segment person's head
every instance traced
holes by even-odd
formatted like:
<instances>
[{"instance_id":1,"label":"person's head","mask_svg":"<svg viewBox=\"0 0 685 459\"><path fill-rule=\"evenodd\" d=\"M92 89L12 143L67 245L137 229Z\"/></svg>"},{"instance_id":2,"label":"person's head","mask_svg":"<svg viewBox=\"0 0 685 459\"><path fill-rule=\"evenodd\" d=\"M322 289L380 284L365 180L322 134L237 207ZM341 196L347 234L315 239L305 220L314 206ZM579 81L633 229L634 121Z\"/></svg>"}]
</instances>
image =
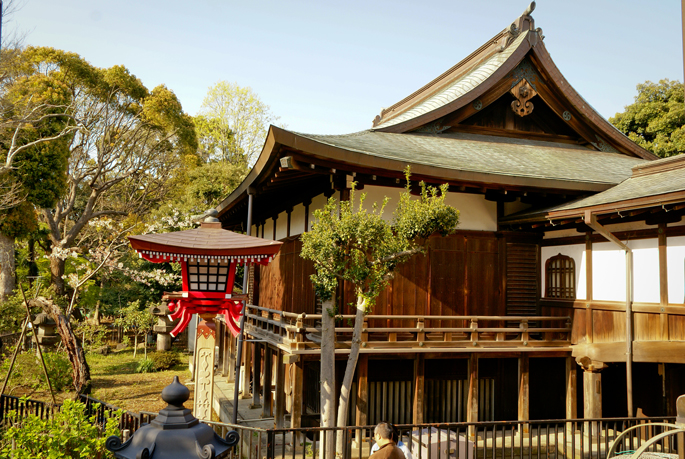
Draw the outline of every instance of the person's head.
<instances>
[{"instance_id":1,"label":"person's head","mask_svg":"<svg viewBox=\"0 0 685 459\"><path fill-rule=\"evenodd\" d=\"M374 438L377 443L382 446L392 441L393 435L393 428L389 423L385 422L381 422L375 427L374 432Z\"/></svg>"}]
</instances>

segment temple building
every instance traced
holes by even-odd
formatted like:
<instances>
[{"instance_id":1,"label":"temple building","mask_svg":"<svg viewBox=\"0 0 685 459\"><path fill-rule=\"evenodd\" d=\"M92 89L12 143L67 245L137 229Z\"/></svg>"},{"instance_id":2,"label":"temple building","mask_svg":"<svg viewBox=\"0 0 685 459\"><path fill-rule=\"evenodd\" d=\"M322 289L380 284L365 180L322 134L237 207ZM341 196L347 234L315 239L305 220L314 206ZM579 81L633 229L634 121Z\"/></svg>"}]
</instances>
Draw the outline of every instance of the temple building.
<instances>
[{"instance_id":1,"label":"temple building","mask_svg":"<svg viewBox=\"0 0 685 459\"><path fill-rule=\"evenodd\" d=\"M322 311L310 281L313 265L300 257L300 235L315 224L313 213L331 197L348 200L353 181L370 203L391 197L385 212L389 219L404 185L403 171L410 165L413 180L435 185L450 184L446 202L460 211L460 224L455 235L431 237L427 251L402 265L366 319L349 414L350 424L369 425L383 420L400 423L583 418L635 415L638 409L649 415L675 414L675 397L685 392L685 181L685 160L679 157L660 160L628 139L601 116L571 86L553 62L531 14L534 2L520 17L455 66L375 117L369 130L345 135L303 134L272 126L261 154L245 181L218 206L221 227L284 243L272 263L250 270L250 301L241 388L281 427L288 412L293 427L318 424L320 343L316 328ZM343 319L336 330L336 376L341 382L351 338L352 327ZM353 290L342 284L335 299L343 314L352 314ZM223 368L229 379L234 346L227 334L222 345Z\"/></svg>"}]
</instances>

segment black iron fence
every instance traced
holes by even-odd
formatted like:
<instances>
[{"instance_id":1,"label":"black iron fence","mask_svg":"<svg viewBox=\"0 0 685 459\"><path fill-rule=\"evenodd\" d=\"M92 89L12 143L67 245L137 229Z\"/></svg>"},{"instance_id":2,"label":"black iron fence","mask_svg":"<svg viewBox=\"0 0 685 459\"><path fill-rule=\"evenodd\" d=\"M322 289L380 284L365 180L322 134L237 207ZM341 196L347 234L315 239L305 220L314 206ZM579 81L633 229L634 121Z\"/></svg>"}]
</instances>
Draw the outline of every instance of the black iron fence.
<instances>
[{"instance_id":1,"label":"black iron fence","mask_svg":"<svg viewBox=\"0 0 685 459\"><path fill-rule=\"evenodd\" d=\"M674 428L675 417L621 418L480 422L476 423L441 423L396 425L400 440L413 459L605 459L613 446L614 454L620 455L636 451L650 439ZM366 459L371 454L373 426L336 428L263 429L217 422L205 422L224 438L228 430L237 430L241 440L229 457L233 459L316 459L321 451L337 450L342 459ZM0 398L0 423L12 409L22 418L32 414L45 419L52 417L60 407L3 394ZM676 458L679 451L678 436L667 436L649 446L648 452L653 453L651 457ZM122 417L121 428L125 435L131 435L141 426L153 420L158 413L143 412L139 413L125 412ZM107 415L118 408L88 396L80 396L81 401L86 404L88 416L95 416L96 422L105 422ZM615 446L615 441L623 432L627 432Z\"/></svg>"}]
</instances>

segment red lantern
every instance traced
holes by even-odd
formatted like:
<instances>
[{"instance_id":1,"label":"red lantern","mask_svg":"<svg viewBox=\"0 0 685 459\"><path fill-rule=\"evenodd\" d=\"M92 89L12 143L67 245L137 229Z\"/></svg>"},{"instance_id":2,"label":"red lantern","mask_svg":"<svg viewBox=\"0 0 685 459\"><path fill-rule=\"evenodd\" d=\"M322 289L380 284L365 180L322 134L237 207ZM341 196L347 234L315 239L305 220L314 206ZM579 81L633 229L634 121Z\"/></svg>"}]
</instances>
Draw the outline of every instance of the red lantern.
<instances>
[{"instance_id":1,"label":"red lantern","mask_svg":"<svg viewBox=\"0 0 685 459\"><path fill-rule=\"evenodd\" d=\"M186 328L193 314L198 314L212 316L220 314L224 315L227 326L235 337L240 332L239 323L245 298L237 298L233 293L233 285L237 266L264 265L268 264L279 250L282 243L235 233L221 228L221 223L217 221L202 223L200 228L178 232L133 236L129 237L130 243L142 258L154 263L171 262L181 262L183 292L166 293L164 297L171 300L168 304L171 319L180 321L171 332L172 337L176 336Z\"/></svg>"}]
</instances>

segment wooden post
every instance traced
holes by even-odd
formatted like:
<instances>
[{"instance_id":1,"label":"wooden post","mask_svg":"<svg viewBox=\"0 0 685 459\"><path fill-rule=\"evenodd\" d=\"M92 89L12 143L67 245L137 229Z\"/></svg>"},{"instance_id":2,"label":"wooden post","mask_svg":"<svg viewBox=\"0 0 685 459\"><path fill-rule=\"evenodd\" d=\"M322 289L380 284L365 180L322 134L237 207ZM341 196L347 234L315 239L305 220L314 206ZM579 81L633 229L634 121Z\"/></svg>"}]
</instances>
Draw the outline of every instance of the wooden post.
<instances>
[{"instance_id":1,"label":"wooden post","mask_svg":"<svg viewBox=\"0 0 685 459\"><path fill-rule=\"evenodd\" d=\"M261 408L260 393L261 383L260 385L261 371L261 349L262 345L259 343L254 343L252 347L253 349L252 381L252 398L253 400L250 408Z\"/></svg>"},{"instance_id":2,"label":"wooden post","mask_svg":"<svg viewBox=\"0 0 685 459\"><path fill-rule=\"evenodd\" d=\"M577 365L575 359L572 357L566 357L566 419L577 419L578 414L577 411Z\"/></svg>"},{"instance_id":3,"label":"wooden post","mask_svg":"<svg viewBox=\"0 0 685 459\"><path fill-rule=\"evenodd\" d=\"M667 306L669 301L668 294L668 283L667 260L667 243L666 230L667 226L664 222L658 225L658 240L659 262L660 292L660 303L662 307ZM664 313L660 313L660 320L661 340L666 341L670 340L669 335L668 314Z\"/></svg>"},{"instance_id":4,"label":"wooden post","mask_svg":"<svg viewBox=\"0 0 685 459\"><path fill-rule=\"evenodd\" d=\"M413 417L413 424L422 424L424 421L424 413L423 409L424 403L425 385L425 360L423 354L418 354L414 362L414 384Z\"/></svg>"},{"instance_id":5,"label":"wooden post","mask_svg":"<svg viewBox=\"0 0 685 459\"><path fill-rule=\"evenodd\" d=\"M357 389L356 412L356 426L364 426L368 424L368 354L360 354L357 366ZM356 444L360 448L363 440L361 430L356 430Z\"/></svg>"},{"instance_id":6,"label":"wooden post","mask_svg":"<svg viewBox=\"0 0 685 459\"><path fill-rule=\"evenodd\" d=\"M469 377L468 386L467 409L467 422L471 423L474 422L478 422L478 386L479 382L478 377L478 353L471 353L469 361ZM468 436L470 440L475 441L476 439L476 429L472 426L468 426Z\"/></svg>"},{"instance_id":7,"label":"wooden post","mask_svg":"<svg viewBox=\"0 0 685 459\"><path fill-rule=\"evenodd\" d=\"M586 369L583 374L584 396L584 419L597 419L602 417L602 403L601 380L601 373L593 369ZM586 431L590 432L590 429L593 435L598 434L598 426L596 422L592 422L590 426L586 426Z\"/></svg>"},{"instance_id":8,"label":"wooden post","mask_svg":"<svg viewBox=\"0 0 685 459\"><path fill-rule=\"evenodd\" d=\"M262 409L262 417L267 418L272 416L273 397L272 396L272 380L273 358L272 360L273 353L272 349L266 344L264 346L264 364L263 381L262 386L263 390L262 399L263 397Z\"/></svg>"},{"instance_id":9,"label":"wooden post","mask_svg":"<svg viewBox=\"0 0 685 459\"><path fill-rule=\"evenodd\" d=\"M227 378L227 382L235 382L235 376L236 354L236 338L234 338L230 331L227 331L225 339L227 343L227 348L226 352L227 356L225 360L226 364L225 366L226 370Z\"/></svg>"},{"instance_id":10,"label":"wooden post","mask_svg":"<svg viewBox=\"0 0 685 459\"><path fill-rule=\"evenodd\" d=\"M526 353L522 353L518 360L518 380L519 384L518 393L518 421L525 421L530 420L530 416L529 412L530 406L530 400L529 385L530 381L529 370L529 355ZM522 427L523 428L522 433L528 433L529 428L529 424L523 424Z\"/></svg>"},{"instance_id":11,"label":"wooden post","mask_svg":"<svg viewBox=\"0 0 685 459\"><path fill-rule=\"evenodd\" d=\"M242 381L240 382L242 389L242 393L241 398L246 399L251 398L250 390L251 368L252 346L249 342L244 342L243 345L243 358L242 356L243 366Z\"/></svg>"},{"instance_id":12,"label":"wooden post","mask_svg":"<svg viewBox=\"0 0 685 459\"><path fill-rule=\"evenodd\" d=\"M285 427L284 419L285 417L285 365L283 361L283 351L279 349L276 353L276 371L275 394L275 428L279 429Z\"/></svg>"},{"instance_id":13,"label":"wooden post","mask_svg":"<svg viewBox=\"0 0 685 459\"><path fill-rule=\"evenodd\" d=\"M291 428L299 428L301 427L303 388L304 366L304 361L300 358L297 362L294 363L294 371L292 385L292 400L291 423ZM294 436L293 437L293 447L299 446L300 435Z\"/></svg>"}]
</instances>

